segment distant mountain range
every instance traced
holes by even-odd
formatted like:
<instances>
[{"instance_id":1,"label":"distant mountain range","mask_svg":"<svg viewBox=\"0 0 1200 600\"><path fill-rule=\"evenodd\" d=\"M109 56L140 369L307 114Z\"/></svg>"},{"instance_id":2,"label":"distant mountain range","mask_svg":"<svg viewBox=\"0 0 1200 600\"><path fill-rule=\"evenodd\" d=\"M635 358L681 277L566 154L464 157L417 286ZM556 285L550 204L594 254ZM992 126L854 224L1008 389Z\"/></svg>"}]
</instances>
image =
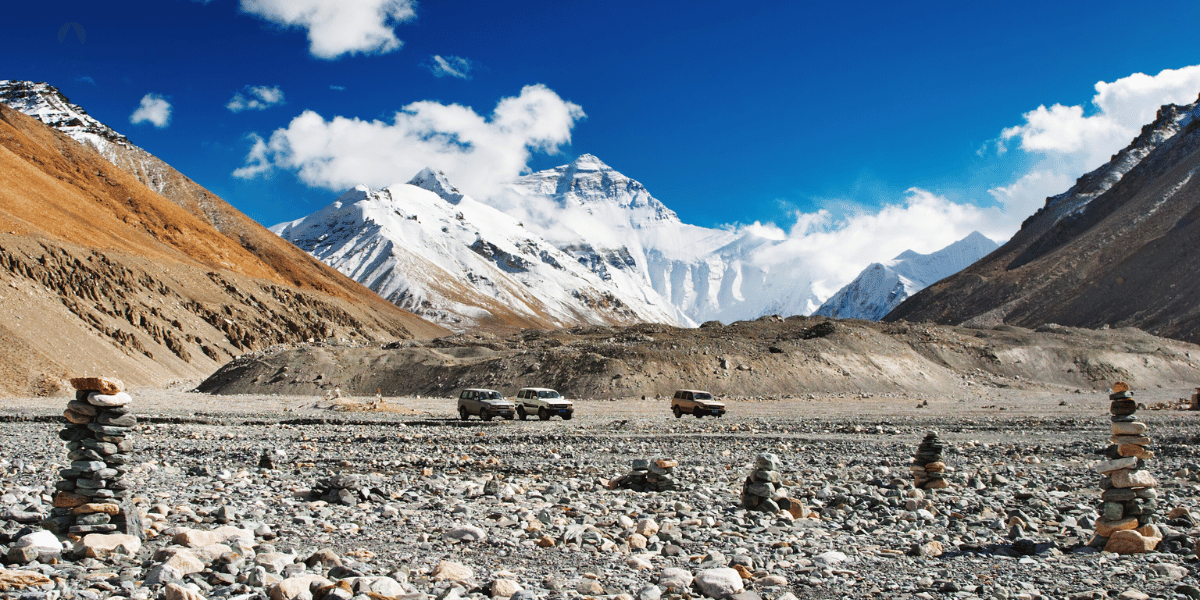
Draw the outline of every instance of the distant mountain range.
<instances>
[{"instance_id":1,"label":"distant mountain range","mask_svg":"<svg viewBox=\"0 0 1200 600\"><path fill-rule=\"evenodd\" d=\"M969 236L933 253L921 254L909 250L884 263L872 263L853 280L827 300L814 314L845 319L880 320L903 301L918 291L965 268L999 247L997 243L977 232L973 232Z\"/></svg>"},{"instance_id":2,"label":"distant mountain range","mask_svg":"<svg viewBox=\"0 0 1200 600\"><path fill-rule=\"evenodd\" d=\"M767 268L755 256L781 242L748 230L711 229L683 223L673 211L651 195L642 184L614 170L596 157L586 153L567 165L520 177L498 196L479 201L463 194L442 174L427 169L408 183L378 191L360 186L314 214L270 229L398 305L452 329L568 326L575 324L624 324L647 321L692 326L708 320L735 321L770 314L807 314L820 305L803 263ZM926 272L948 274L949 265L966 266L967 250L953 250L934 265L912 267L923 272L906 280L905 296L931 280Z\"/></svg>"},{"instance_id":3,"label":"distant mountain range","mask_svg":"<svg viewBox=\"0 0 1200 600\"><path fill-rule=\"evenodd\" d=\"M941 323L989 326L1004 323L1028 327L1055 324L1094 328L1132 326L1160 335L1196 342L1200 339L1200 179L1194 176L1200 168L1200 108L1200 103L1163 106L1132 143L1100 168L1081 177L1069 191L1047 199L1044 207L1024 222L1021 229L998 250L959 273L918 292L885 317L889 320L929 320Z\"/></svg>"}]
</instances>

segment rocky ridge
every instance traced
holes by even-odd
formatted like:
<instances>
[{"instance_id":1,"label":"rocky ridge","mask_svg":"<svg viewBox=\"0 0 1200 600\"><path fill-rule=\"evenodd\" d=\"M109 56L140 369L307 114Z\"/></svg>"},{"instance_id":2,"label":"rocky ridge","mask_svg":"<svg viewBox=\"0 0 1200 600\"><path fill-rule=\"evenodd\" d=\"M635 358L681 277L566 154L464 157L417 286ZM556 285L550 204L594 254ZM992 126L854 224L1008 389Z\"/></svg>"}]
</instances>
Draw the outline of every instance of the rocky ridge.
<instances>
[{"instance_id":1,"label":"rocky ridge","mask_svg":"<svg viewBox=\"0 0 1200 600\"><path fill-rule=\"evenodd\" d=\"M731 397L794 396L816 392L941 394L975 387L1048 387L1052 389L1092 389L1114 378L1134 383L1200 381L1200 347L1155 337L1133 329L1098 331L1051 327L1035 331L1005 326L994 329L976 329L904 323L882 324L811 317L767 318L731 324L707 323L694 330L649 324L618 328L582 327L547 332L529 331L508 336L462 335L422 342L408 341L380 347L325 345L282 346L238 357L199 385L201 391L224 394L321 394L336 387L350 394L449 396L466 387L489 387L510 395L525 386L552 387L571 397L597 398L653 396L668 397L677 389L702 389Z\"/></svg>"},{"instance_id":2,"label":"rocky ridge","mask_svg":"<svg viewBox=\"0 0 1200 600\"><path fill-rule=\"evenodd\" d=\"M1001 323L1032 327L1051 322L1082 327L1135 326L1159 335L1195 342L1200 328L1200 310L1193 300L1200 292L1200 285L1194 275L1200 267L1192 247L1199 232L1196 215L1200 205L1200 189L1193 175L1200 167L1200 127L1196 118L1200 102L1184 106L1166 105L1134 141L1107 164L1084 176L1067 193L1047 199L1046 206L1027 220L1011 240L983 260L911 297L885 317L889 320L930 320L943 323L989 326Z\"/></svg>"}]
</instances>

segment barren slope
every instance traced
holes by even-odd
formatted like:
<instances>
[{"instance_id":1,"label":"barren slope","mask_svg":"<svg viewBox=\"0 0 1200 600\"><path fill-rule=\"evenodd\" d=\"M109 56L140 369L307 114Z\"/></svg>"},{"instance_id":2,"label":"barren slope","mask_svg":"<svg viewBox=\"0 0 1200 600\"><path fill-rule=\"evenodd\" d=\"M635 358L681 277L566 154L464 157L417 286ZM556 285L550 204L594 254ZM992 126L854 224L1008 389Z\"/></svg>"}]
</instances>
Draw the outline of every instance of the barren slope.
<instances>
[{"instance_id":1,"label":"barren slope","mask_svg":"<svg viewBox=\"0 0 1200 600\"><path fill-rule=\"evenodd\" d=\"M830 320L816 317L765 317L755 321L688 329L649 324L621 328L587 327L548 332L530 331L508 337L458 336L425 342L404 342L387 347L305 346L251 353L232 361L199 386L199 391L226 394L320 394L337 387L353 395L448 395L464 387L491 387L510 395L522 386L548 386L574 397L592 398L667 395L675 389L698 387L729 396L798 395L814 392L844 392L950 394L974 385L1064 390L1103 388L1118 379L1139 386L1171 384L1178 388L1200 381L1200 346L1155 337L1135 329L1092 331L1057 327L1038 332L1007 326L983 329Z\"/></svg>"},{"instance_id":2,"label":"barren slope","mask_svg":"<svg viewBox=\"0 0 1200 600\"><path fill-rule=\"evenodd\" d=\"M152 191L91 149L16 111L0 105L0 283L3 287L0 333L8 360L0 371L0 393L26 393L44 379L51 388L56 377L83 371L115 374L136 385L160 384L172 379L201 377L238 352L279 342L329 336L361 336L378 340L439 335L443 330L393 306L255 225L260 233L239 241L218 231L206 220ZM230 213L229 221L252 221ZM259 247L259 239L273 241Z\"/></svg>"},{"instance_id":3,"label":"barren slope","mask_svg":"<svg viewBox=\"0 0 1200 600\"><path fill-rule=\"evenodd\" d=\"M1109 325L1116 327L1135 326L1160 335L1200 342L1200 253L1196 252L1200 233L1200 178L1192 176L1200 169L1200 121L1192 118L1197 105L1186 107L1165 106L1134 143L1104 167L1083 177L1069 193L1048 199L1046 207L1030 218L1008 243L979 262L913 296L888 315L885 320L932 321L948 324L968 323L985 326L1000 323L1033 326L1050 323L1093 328ZM1126 172L1121 169L1132 162L1137 164ZM1133 162L1142 151L1146 157Z\"/></svg>"}]
</instances>

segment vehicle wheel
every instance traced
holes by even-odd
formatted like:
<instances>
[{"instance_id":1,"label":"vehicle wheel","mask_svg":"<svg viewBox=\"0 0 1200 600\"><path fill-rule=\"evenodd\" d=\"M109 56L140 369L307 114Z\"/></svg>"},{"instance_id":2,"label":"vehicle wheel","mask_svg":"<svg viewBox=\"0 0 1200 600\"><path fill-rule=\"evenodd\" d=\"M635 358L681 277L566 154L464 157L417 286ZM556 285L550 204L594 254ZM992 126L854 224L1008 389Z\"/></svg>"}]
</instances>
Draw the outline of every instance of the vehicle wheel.
<instances>
[{"instance_id":1,"label":"vehicle wheel","mask_svg":"<svg viewBox=\"0 0 1200 600\"><path fill-rule=\"evenodd\" d=\"M694 408L692 413L695 418L701 418L703 415L703 413L695 409Z\"/></svg>"},{"instance_id":2,"label":"vehicle wheel","mask_svg":"<svg viewBox=\"0 0 1200 600\"><path fill-rule=\"evenodd\" d=\"M538 413L538 418L543 421L546 421L550 419L550 415L547 410L543 407L544 408L539 408Z\"/></svg>"},{"instance_id":3,"label":"vehicle wheel","mask_svg":"<svg viewBox=\"0 0 1200 600\"><path fill-rule=\"evenodd\" d=\"M465 421L469 420L469 414L465 408L459 408L459 416L460 420Z\"/></svg>"},{"instance_id":4,"label":"vehicle wheel","mask_svg":"<svg viewBox=\"0 0 1200 600\"><path fill-rule=\"evenodd\" d=\"M519 418L523 421L527 419L528 415L525 411L523 406L517 407L517 414Z\"/></svg>"},{"instance_id":5,"label":"vehicle wheel","mask_svg":"<svg viewBox=\"0 0 1200 600\"><path fill-rule=\"evenodd\" d=\"M567 413L566 413L562 416L563 420L571 420L573 416L573 413L569 412Z\"/></svg>"},{"instance_id":6,"label":"vehicle wheel","mask_svg":"<svg viewBox=\"0 0 1200 600\"><path fill-rule=\"evenodd\" d=\"M681 418L682 414L683 414L681 409L679 406L675 406L672 410L676 418Z\"/></svg>"},{"instance_id":7,"label":"vehicle wheel","mask_svg":"<svg viewBox=\"0 0 1200 600\"><path fill-rule=\"evenodd\" d=\"M485 409L481 409L480 416L481 420L486 421L492 421L492 415Z\"/></svg>"}]
</instances>

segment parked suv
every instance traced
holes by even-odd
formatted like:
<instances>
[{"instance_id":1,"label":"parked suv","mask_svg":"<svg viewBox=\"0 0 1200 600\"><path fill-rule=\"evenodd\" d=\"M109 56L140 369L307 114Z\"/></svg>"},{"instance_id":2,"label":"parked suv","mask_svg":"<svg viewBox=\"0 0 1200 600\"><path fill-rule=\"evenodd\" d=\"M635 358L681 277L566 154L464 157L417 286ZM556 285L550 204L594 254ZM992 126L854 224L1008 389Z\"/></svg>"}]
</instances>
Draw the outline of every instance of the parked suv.
<instances>
[{"instance_id":1,"label":"parked suv","mask_svg":"<svg viewBox=\"0 0 1200 600\"><path fill-rule=\"evenodd\" d=\"M671 409L676 418L680 418L685 413L689 413L698 418L707 415L721 417L727 412L724 404L715 400L710 392L694 390L677 390L671 402Z\"/></svg>"},{"instance_id":2,"label":"parked suv","mask_svg":"<svg viewBox=\"0 0 1200 600\"><path fill-rule=\"evenodd\" d=\"M460 419L465 421L472 415L477 415L484 421L490 421L493 417L498 416L511 420L516 414L514 403L506 399L497 390L469 388L462 391L457 401L457 408Z\"/></svg>"},{"instance_id":3,"label":"parked suv","mask_svg":"<svg viewBox=\"0 0 1200 600\"><path fill-rule=\"evenodd\" d=\"M516 395L517 413L520 419L524 420L531 414L536 414L540 420L548 420L555 415L561 416L565 420L570 420L573 416L573 402L564 398L556 390L545 388L522 388Z\"/></svg>"}]
</instances>

